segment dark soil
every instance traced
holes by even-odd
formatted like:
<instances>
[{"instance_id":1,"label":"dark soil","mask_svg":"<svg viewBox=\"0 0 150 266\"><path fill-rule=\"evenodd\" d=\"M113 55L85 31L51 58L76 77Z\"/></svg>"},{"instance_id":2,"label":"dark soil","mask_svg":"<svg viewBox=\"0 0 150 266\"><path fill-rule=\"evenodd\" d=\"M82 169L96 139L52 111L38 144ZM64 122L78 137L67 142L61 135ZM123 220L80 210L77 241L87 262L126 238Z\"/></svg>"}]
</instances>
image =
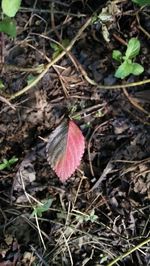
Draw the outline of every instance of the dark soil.
<instances>
[{"instance_id":1,"label":"dark soil","mask_svg":"<svg viewBox=\"0 0 150 266\"><path fill-rule=\"evenodd\" d=\"M1 71L0 78L5 88L0 90L0 148L0 163L5 159L9 160L14 156L19 160L8 169L0 170L0 266L27 265L66 265L83 266L118 265L122 266L133 265L150 265L150 132L150 124L149 120L150 100L149 84L126 89L112 89L111 85L147 80L150 74L150 43L148 34L150 10L148 7L141 9L130 1L118 1L117 6L113 0L110 6L117 11L112 11L112 20L105 23L109 36L110 41L106 42L103 36L103 25L99 22L90 24L82 34L69 53L55 64L49 70L37 84L25 93L11 101L9 97L22 89L39 74L34 69L47 63L55 55L52 46L53 40L61 43L65 39L71 41L93 12L101 13L102 9L108 7L109 2L89 0L69 0L59 1L51 0L35 1L23 0L21 10L16 14L17 32L17 37L13 39L1 34ZM50 133L72 112L74 119L84 134L86 141L86 149L80 167L66 183L61 183L47 161L45 152L46 140ZM117 49L124 52L126 49L125 44L131 37L137 37L141 44L141 50L135 61L144 66L144 72L139 76L131 76L121 81L113 76L117 65L112 58L112 50ZM111 89L100 89L92 85L84 78L81 67L86 71L88 76L99 84L109 85ZM52 200L50 207L41 213L34 214L40 204ZM130 251L116 263L109 264L116 258ZM144 241L148 241L138 249L138 245Z\"/></svg>"}]
</instances>

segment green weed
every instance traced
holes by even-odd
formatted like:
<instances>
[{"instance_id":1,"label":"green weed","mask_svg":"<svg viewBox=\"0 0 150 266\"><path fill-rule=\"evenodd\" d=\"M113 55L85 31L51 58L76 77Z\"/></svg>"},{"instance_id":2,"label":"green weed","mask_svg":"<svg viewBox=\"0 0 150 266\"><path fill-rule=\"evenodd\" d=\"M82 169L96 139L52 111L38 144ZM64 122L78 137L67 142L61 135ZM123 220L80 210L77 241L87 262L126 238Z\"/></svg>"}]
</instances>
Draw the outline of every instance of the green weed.
<instances>
[{"instance_id":1,"label":"green weed","mask_svg":"<svg viewBox=\"0 0 150 266\"><path fill-rule=\"evenodd\" d=\"M115 77L123 79L131 74L136 75L140 75L144 70L143 66L142 66L139 64L134 62L135 57L139 54L140 50L140 43L138 39L136 38L131 38L128 43L127 48L127 49L124 56L123 55L119 50L114 50L112 54L113 59L114 59L120 63L121 63L115 73Z\"/></svg>"},{"instance_id":2,"label":"green weed","mask_svg":"<svg viewBox=\"0 0 150 266\"><path fill-rule=\"evenodd\" d=\"M68 39L64 39L64 41L63 39L61 45L55 43L51 43L50 45L53 50L54 50L52 57L53 59L57 57L63 50L63 46L64 48L68 46L69 42L69 40Z\"/></svg>"},{"instance_id":3,"label":"green weed","mask_svg":"<svg viewBox=\"0 0 150 266\"><path fill-rule=\"evenodd\" d=\"M35 216L36 215L38 217L42 217L43 212L49 211L47 210L51 207L53 200L54 199L48 199L48 200L43 203L44 204L39 204L35 207L34 208L34 209L31 215L31 218Z\"/></svg>"},{"instance_id":4,"label":"green weed","mask_svg":"<svg viewBox=\"0 0 150 266\"><path fill-rule=\"evenodd\" d=\"M16 37L16 23L14 19L13 19L16 14L20 8L21 2L21 0L2 0L1 5L2 12L1 14L2 20L0 22L0 32L6 33L8 35L12 37Z\"/></svg>"},{"instance_id":5,"label":"green weed","mask_svg":"<svg viewBox=\"0 0 150 266\"><path fill-rule=\"evenodd\" d=\"M12 165L16 163L18 161L18 157L17 159L14 155L11 159L7 160L8 159L3 159L3 161L4 162L0 163L0 170L9 169L10 169Z\"/></svg>"}]
</instances>

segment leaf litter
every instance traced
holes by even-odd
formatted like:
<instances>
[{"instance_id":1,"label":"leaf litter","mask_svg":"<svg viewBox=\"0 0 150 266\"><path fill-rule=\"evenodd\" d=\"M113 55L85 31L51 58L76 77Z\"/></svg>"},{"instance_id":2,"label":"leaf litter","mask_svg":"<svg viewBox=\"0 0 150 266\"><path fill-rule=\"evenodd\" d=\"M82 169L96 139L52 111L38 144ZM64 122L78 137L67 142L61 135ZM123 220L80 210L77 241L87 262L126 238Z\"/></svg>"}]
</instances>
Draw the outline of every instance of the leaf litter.
<instances>
[{"instance_id":1,"label":"leaf litter","mask_svg":"<svg viewBox=\"0 0 150 266\"><path fill-rule=\"evenodd\" d=\"M110 43L105 42L100 24L91 24L84 32L69 54L73 57L64 56L55 66L51 68L39 83L27 93L13 100L13 110L4 100L0 104L0 159L2 163L4 159L10 160L14 155L19 160L9 169L0 170L0 264L5 265L72 265L109 265L110 261L127 252L149 237L150 179L150 168L149 117L129 101L122 90L103 90L89 84L83 77L78 67L78 62L83 66L90 78L107 85L116 84L118 80L114 77L115 69L112 60L112 50L126 51L123 43L138 35L141 45L141 52L136 61L144 66L144 71L140 77L128 77L127 82L147 79L149 74L149 42L146 35L141 30L134 14L136 6L130 1L118 1L117 8L121 13L114 13L112 24L106 23ZM49 36L57 41L58 34L62 44L64 39L71 40L87 19L98 8L99 15L104 7L109 9L105 1L56 1L54 7L54 17L47 8L49 1L39 1L35 4L34 9L30 1L26 0L22 3L23 9L17 13L16 19L19 33L16 38L18 49L12 53L16 43L5 35L4 62L15 66L14 70L5 67L0 75L0 79L4 85L6 94L12 94L26 86L29 80L30 69L47 63L46 56L51 59L54 51L51 47ZM84 147L82 138L81 152L78 158L78 163L72 165L71 177L65 182L60 182L47 160L46 149L50 157L50 153L48 140L64 121L73 108L74 125L78 125L89 147L89 154L86 146L82 161L81 156ZM149 265L149 244L145 244L142 248L138 249L119 261L117 265ZM135 97L140 105L148 112L150 107L148 85L128 89L128 96ZM148 11L147 7L138 12L142 27L148 30ZM63 136L67 135L69 124L66 125ZM66 138L60 137L62 143L66 145ZM24 67L24 71L18 71L17 68ZM10 238L9 244L6 237ZM57 168L53 159L53 165Z\"/></svg>"}]
</instances>

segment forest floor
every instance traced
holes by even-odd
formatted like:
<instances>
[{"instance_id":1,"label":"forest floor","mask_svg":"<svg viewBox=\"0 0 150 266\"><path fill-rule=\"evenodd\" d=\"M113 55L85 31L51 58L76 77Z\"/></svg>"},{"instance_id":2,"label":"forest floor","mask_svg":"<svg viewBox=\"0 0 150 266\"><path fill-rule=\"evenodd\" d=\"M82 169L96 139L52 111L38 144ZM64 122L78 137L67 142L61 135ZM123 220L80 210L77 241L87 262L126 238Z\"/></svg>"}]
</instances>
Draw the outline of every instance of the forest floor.
<instances>
[{"instance_id":1,"label":"forest floor","mask_svg":"<svg viewBox=\"0 0 150 266\"><path fill-rule=\"evenodd\" d=\"M150 27L150 11L148 7L141 8L129 0L121 1L68 0L60 1L51 0L35 1L24 0L20 9L15 18L17 25L17 36L14 40L4 34L1 49L1 66L0 82L1 86L0 93L0 167L5 163L6 167L0 169L0 266L30 265L37 266L43 265L78 266L145 265L150 265L150 117L150 93L148 81L150 74L150 35L148 31ZM63 184L51 168L46 158L45 147L48 136L70 113L81 130L86 140L86 148L80 165L73 175ZM117 49L124 53L128 42L132 37L136 37L140 41L141 49L136 61L144 67L144 72L138 76L131 75L124 79L118 79L114 75L118 65L116 61L112 59L112 52Z\"/></svg>"}]
</instances>

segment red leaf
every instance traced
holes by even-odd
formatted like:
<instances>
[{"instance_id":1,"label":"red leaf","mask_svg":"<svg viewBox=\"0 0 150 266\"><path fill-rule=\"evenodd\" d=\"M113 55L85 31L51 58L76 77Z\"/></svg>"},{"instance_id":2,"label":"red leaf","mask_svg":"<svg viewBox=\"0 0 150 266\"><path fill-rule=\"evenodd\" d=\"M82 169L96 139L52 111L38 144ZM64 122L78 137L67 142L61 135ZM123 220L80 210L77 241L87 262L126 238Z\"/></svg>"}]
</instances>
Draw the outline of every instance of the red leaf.
<instances>
[{"instance_id":1,"label":"red leaf","mask_svg":"<svg viewBox=\"0 0 150 266\"><path fill-rule=\"evenodd\" d=\"M72 175L79 165L84 152L85 146L85 141L81 131L75 123L71 120L64 122L57 127L51 134L48 141L46 149L48 161L50 164L52 168L56 173L60 180L63 182L65 181Z\"/></svg>"}]
</instances>

